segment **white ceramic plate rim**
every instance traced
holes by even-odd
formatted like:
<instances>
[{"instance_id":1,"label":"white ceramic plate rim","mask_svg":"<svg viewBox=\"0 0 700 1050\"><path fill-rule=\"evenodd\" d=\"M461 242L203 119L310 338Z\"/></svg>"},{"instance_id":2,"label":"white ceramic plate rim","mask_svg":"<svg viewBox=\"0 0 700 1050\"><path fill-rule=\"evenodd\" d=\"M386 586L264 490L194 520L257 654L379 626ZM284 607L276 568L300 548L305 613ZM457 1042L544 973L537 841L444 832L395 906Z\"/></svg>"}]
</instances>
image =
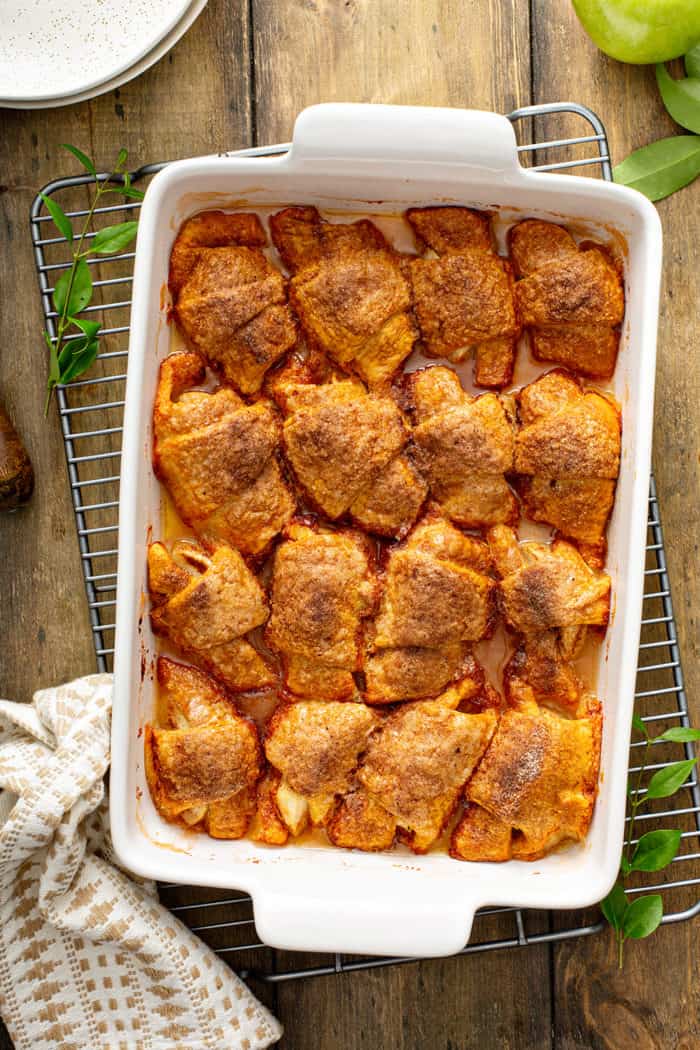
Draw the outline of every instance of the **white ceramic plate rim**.
<instances>
[{"instance_id":1,"label":"white ceramic plate rim","mask_svg":"<svg viewBox=\"0 0 700 1050\"><path fill-rule=\"evenodd\" d=\"M77 85L75 89L57 94L27 91L20 86L6 97L0 98L0 107L29 109L34 108L48 108L85 100L127 81L146 69L171 47L187 29L197 15L206 4L207 0L180 0L173 3L168 19L155 31L143 39L135 37L139 47L114 68L99 76Z\"/></svg>"},{"instance_id":2,"label":"white ceramic plate rim","mask_svg":"<svg viewBox=\"0 0 700 1050\"><path fill-rule=\"evenodd\" d=\"M0 108L10 108L26 110L54 108L71 104L77 104L116 89L145 72L167 54L179 41L206 7L208 0L194 0L181 20L157 46L137 63L124 72L94 89L83 91L74 95L37 102L25 100L19 101L0 99Z\"/></svg>"}]
</instances>

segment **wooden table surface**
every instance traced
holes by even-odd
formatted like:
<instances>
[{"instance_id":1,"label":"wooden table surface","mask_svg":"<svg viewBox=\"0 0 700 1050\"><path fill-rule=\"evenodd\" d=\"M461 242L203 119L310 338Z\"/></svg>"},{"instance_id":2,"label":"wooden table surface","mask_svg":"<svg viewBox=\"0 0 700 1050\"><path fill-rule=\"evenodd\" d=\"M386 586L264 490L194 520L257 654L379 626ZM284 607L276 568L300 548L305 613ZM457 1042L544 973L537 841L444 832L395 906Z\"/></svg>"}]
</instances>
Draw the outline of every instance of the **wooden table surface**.
<instances>
[{"instance_id":1,"label":"wooden table surface","mask_svg":"<svg viewBox=\"0 0 700 1050\"><path fill-rule=\"evenodd\" d=\"M131 165L288 140L296 112L312 102L331 100L463 106L506 112L528 103L574 99L596 110L606 123L614 161L641 145L677 130L662 109L651 69L618 65L599 54L580 29L568 0L214 0L182 42L151 71L120 89L84 104L45 112L1 111L4 158L0 199L1 393L29 447L37 473L36 495L29 509L0 521L0 695L27 701L35 688L93 670L94 662L59 428L55 412L46 423L41 415L46 367L41 338L41 312L28 233L28 209L36 190L54 176L75 172L75 163L58 145L73 142L107 167L121 145L129 149ZM700 957L696 922L664 927L649 941L631 945L623 975L616 971L612 940L604 934L561 944L503 951L260 989L286 1026L284 1050L488 1050L628 1050L695 1050L700 1044ZM692 704L699 686L700 380L697 364L696 305L700 296L700 182L659 205L666 236L655 428L655 466L688 689Z\"/></svg>"}]
</instances>

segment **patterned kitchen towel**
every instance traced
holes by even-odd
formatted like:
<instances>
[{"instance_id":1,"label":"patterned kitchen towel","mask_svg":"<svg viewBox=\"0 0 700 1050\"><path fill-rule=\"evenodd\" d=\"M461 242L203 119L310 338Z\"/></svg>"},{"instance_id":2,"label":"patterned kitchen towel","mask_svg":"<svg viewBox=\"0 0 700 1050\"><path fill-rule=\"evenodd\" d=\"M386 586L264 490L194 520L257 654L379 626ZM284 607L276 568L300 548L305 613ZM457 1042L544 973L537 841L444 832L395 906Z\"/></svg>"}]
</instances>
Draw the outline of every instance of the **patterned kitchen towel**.
<instances>
[{"instance_id":1,"label":"patterned kitchen towel","mask_svg":"<svg viewBox=\"0 0 700 1050\"><path fill-rule=\"evenodd\" d=\"M279 1040L282 1028L230 969L156 901L154 885L130 878L117 867L111 848L103 777L109 764L112 681L109 675L96 675L35 693L32 705L0 701L0 850L0 1011L18 1050L185 1050L262 1050Z\"/></svg>"}]
</instances>

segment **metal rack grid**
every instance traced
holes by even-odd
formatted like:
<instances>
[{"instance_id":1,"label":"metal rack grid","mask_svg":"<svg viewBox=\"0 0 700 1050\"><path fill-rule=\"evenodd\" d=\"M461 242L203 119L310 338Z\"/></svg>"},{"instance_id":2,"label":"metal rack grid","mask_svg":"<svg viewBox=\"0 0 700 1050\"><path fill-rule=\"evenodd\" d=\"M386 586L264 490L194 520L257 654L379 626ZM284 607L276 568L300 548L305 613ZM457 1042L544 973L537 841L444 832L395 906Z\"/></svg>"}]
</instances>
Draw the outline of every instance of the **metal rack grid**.
<instances>
[{"instance_id":1,"label":"metal rack grid","mask_svg":"<svg viewBox=\"0 0 700 1050\"><path fill-rule=\"evenodd\" d=\"M90 261L97 301L87 309L102 322L102 351L88 377L56 391L98 669L110 670L113 651L120 451L129 324L130 291L134 253L130 252ZM235 893L162 885L160 898L224 958L234 961L243 973L271 982L386 966L413 961L401 958L348 958L340 955L310 957L271 951L256 938L250 899ZM689 722L656 490L653 479L650 490L645 595L635 709L655 729ZM524 140L518 147L522 162L541 171L596 171L606 179L612 178L606 135L600 120L589 110L572 102L526 107L508 115ZM682 921L700 912L700 789L695 775L673 799L673 808L656 803L637 818L647 828L662 827L670 821L682 829L683 848L663 882L651 886L655 876L646 876L634 890L663 892L666 923ZM470 942L461 954L560 941L592 934L603 928L597 911L567 915L491 907L477 913ZM45 318L50 337L55 337L55 312L50 301L55 279L66 266L66 241L55 235L42 199L37 195L31 210L31 233ZM50 182L43 192L58 198L76 227L85 220L87 175ZM126 200L96 210L95 223L106 225L137 214L140 204ZM658 758L650 772L692 753L689 745L654 745ZM239 151L241 156L281 154L288 148L287 144ZM145 165L132 175L133 182L143 182L165 165ZM630 773L637 771L635 755L640 743L631 744ZM544 141L537 141L534 129L543 130ZM208 917L198 925L191 925L204 915ZM578 122L572 134L567 129Z\"/></svg>"}]
</instances>

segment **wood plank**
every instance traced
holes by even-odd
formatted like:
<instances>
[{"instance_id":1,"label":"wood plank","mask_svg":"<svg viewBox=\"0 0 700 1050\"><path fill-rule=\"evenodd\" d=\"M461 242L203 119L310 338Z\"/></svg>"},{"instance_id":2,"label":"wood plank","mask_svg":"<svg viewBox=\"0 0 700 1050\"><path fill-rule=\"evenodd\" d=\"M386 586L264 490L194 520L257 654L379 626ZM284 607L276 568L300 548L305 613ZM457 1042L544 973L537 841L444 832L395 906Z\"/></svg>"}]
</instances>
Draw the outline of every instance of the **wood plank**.
<instances>
[{"instance_id":1,"label":"wood plank","mask_svg":"<svg viewBox=\"0 0 700 1050\"><path fill-rule=\"evenodd\" d=\"M251 142L251 117L248 77L249 31L246 2L211 5L173 51L144 76L114 92L78 106L49 111L3 111L3 127L7 158L2 189L3 225L0 271L5 304L16 304L3 310L0 325L4 353L0 391L33 457L37 478L35 497L28 509L2 519L0 534L0 588L3 596L4 639L0 670L2 695L28 699L33 689L94 669L94 660L57 415L53 409L47 422L42 415L46 360L41 339L42 317L26 219L35 191L52 178L76 171L76 161L58 145L70 141L92 154L100 167L112 164L121 145L129 149L132 164L231 148ZM182 98L182 105L172 106L173 98Z\"/></svg>"},{"instance_id":2,"label":"wood plank","mask_svg":"<svg viewBox=\"0 0 700 1050\"><path fill-rule=\"evenodd\" d=\"M486 0L466 5L456 0L384 0L380 5L370 0L315 0L306 4L290 0L253 0L257 139L261 143L285 141L291 136L294 117L305 106L322 101L351 101L481 108L507 112L529 101L529 20L527 6L514 0Z\"/></svg>"},{"instance_id":3,"label":"wood plank","mask_svg":"<svg viewBox=\"0 0 700 1050\"><path fill-rule=\"evenodd\" d=\"M183 40L149 72L121 88L84 104L47 111L2 111L0 117L6 150L0 200L3 220L0 232L0 275L4 307L0 314L0 344L3 348L0 393L25 440L34 462L37 478L35 497L24 511L0 517L0 629L3 640L0 661L0 696L28 701L34 689L94 670L95 662L57 414L54 408L45 422L42 413L46 366L41 334L42 316L28 229L29 208L36 191L51 179L76 172L77 163L59 144L71 141L95 158L99 168L110 166L122 145L129 150L131 165L225 150L250 144L252 137L250 82L250 28L247 0L212 1ZM212 913L191 911L187 919L193 925L210 920ZM172 891L170 903L192 900L192 891ZM104 346L111 351L126 344L125 337L109 337ZM263 998L274 1007L274 989L262 989ZM10 1047L9 1037L0 1035L0 1046ZM98 450L84 442L80 452ZM101 425L92 419L82 429ZM99 514L89 524L100 524Z\"/></svg>"},{"instance_id":4,"label":"wood plank","mask_svg":"<svg viewBox=\"0 0 700 1050\"><path fill-rule=\"evenodd\" d=\"M509 949L476 956L454 958L300 981L278 986L279 1015L285 1026L283 1050L341 1048L345 1050L499 1050L537 1050L551 1045L548 994L549 951L545 946L520 950Z\"/></svg>"},{"instance_id":5,"label":"wood plank","mask_svg":"<svg viewBox=\"0 0 700 1050\"><path fill-rule=\"evenodd\" d=\"M665 254L660 330L654 439L654 460L684 667L696 725L700 723L700 677L698 613L700 606L700 577L697 572L700 523L700 477L697 469L700 450L700 376L689 364L695 357L695 325L700 288L696 223L691 218L699 213L700 181L658 205L664 228ZM644 1049L695 1045L700 1018L698 994L697 923L689 922L661 930L648 941L629 945L624 973L618 973L611 938L606 934L560 945L555 952L555 1045L565 1050L580 1045L595 1050L634 1045ZM632 149L679 131L664 111L656 89L653 69L624 66L602 56L584 34L567 0L533 0L533 72L534 102L570 97L593 108L606 124L614 163L623 159ZM675 907L692 904L698 889L673 898Z\"/></svg>"},{"instance_id":6,"label":"wood plank","mask_svg":"<svg viewBox=\"0 0 700 1050\"><path fill-rule=\"evenodd\" d=\"M317 101L354 101L463 106L508 111L529 101L528 5L494 0L466 6L453 0L387 0L380 5L367 0L300 2L253 0L257 142L264 143L289 140L297 111ZM444 961L278 985L279 1012L286 1026L285 1047L295 1050L339 1045L345 1050L382 1046L405 1050L499 1046L535 1050L550 1046L549 957L546 947L522 953L503 952ZM514 936L511 918L492 922L492 937Z\"/></svg>"}]
</instances>

